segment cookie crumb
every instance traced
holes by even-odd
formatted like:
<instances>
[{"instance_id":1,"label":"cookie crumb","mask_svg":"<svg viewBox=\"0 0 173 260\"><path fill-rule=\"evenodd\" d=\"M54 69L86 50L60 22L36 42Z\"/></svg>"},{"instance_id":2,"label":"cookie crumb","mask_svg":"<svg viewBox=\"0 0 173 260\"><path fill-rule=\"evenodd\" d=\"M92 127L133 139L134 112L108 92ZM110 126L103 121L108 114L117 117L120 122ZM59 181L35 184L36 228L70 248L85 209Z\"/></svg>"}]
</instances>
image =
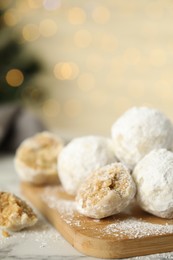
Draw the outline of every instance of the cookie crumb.
<instances>
[{"instance_id":1,"label":"cookie crumb","mask_svg":"<svg viewBox=\"0 0 173 260\"><path fill-rule=\"evenodd\" d=\"M7 192L0 192L0 226L6 229L13 231L18 231L27 227L33 226L37 221L38 220L36 215L30 206L25 202L18 197L11 193Z\"/></svg>"},{"instance_id":2,"label":"cookie crumb","mask_svg":"<svg viewBox=\"0 0 173 260\"><path fill-rule=\"evenodd\" d=\"M2 230L2 233L3 237L7 237L6 238L11 236L10 233L4 230Z\"/></svg>"}]
</instances>

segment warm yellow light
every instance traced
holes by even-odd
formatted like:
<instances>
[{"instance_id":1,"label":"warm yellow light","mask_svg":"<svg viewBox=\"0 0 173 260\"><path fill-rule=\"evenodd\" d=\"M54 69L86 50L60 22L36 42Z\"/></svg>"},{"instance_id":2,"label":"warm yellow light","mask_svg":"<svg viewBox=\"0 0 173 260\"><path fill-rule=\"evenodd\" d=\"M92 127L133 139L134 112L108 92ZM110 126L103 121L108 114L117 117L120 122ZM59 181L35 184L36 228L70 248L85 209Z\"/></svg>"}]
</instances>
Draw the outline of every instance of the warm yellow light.
<instances>
[{"instance_id":1,"label":"warm yellow light","mask_svg":"<svg viewBox=\"0 0 173 260\"><path fill-rule=\"evenodd\" d=\"M163 68L161 74L160 72L159 79L162 80L170 80L168 81L172 80L171 81L173 80L172 75L172 68L170 67L171 68L166 67L168 68Z\"/></svg>"},{"instance_id":2,"label":"warm yellow light","mask_svg":"<svg viewBox=\"0 0 173 260\"><path fill-rule=\"evenodd\" d=\"M9 9L9 10L5 12L3 17L4 19L5 24L8 26L12 26L16 25L19 20L19 16L17 14L14 9Z\"/></svg>"},{"instance_id":3,"label":"warm yellow light","mask_svg":"<svg viewBox=\"0 0 173 260\"><path fill-rule=\"evenodd\" d=\"M129 97L132 97L138 99L144 97L145 93L146 87L143 81L144 80L140 80L134 79L136 80L130 80L128 85L127 87L127 91L129 99L131 98Z\"/></svg>"},{"instance_id":4,"label":"warm yellow light","mask_svg":"<svg viewBox=\"0 0 173 260\"><path fill-rule=\"evenodd\" d=\"M26 13L28 12L28 2L26 1L16 1L15 4L16 8L19 12Z\"/></svg>"},{"instance_id":5,"label":"warm yellow light","mask_svg":"<svg viewBox=\"0 0 173 260\"><path fill-rule=\"evenodd\" d=\"M68 62L60 62L62 63L57 63L54 68L54 74L57 79L64 80L72 80L76 78L79 72L79 68L78 67L75 63L71 62L67 63Z\"/></svg>"},{"instance_id":6,"label":"warm yellow light","mask_svg":"<svg viewBox=\"0 0 173 260\"><path fill-rule=\"evenodd\" d=\"M119 85L121 80L123 79L125 71L127 66L125 62L123 60L121 56L119 57L113 58L110 62L110 69L107 75L106 76L106 84L110 87L114 89L115 89L116 85Z\"/></svg>"},{"instance_id":7,"label":"warm yellow light","mask_svg":"<svg viewBox=\"0 0 173 260\"><path fill-rule=\"evenodd\" d=\"M93 71L96 71L102 69L104 65L104 61L102 56L98 54L91 54L93 55L89 55L86 61L86 64L87 68Z\"/></svg>"},{"instance_id":8,"label":"warm yellow light","mask_svg":"<svg viewBox=\"0 0 173 260\"><path fill-rule=\"evenodd\" d=\"M102 6L97 6L99 7L96 7L92 14L92 16L95 22L101 24L106 24L110 18L110 13L108 9L106 7Z\"/></svg>"},{"instance_id":9,"label":"warm yellow light","mask_svg":"<svg viewBox=\"0 0 173 260\"><path fill-rule=\"evenodd\" d=\"M12 69L8 71L6 75L6 80L8 84L12 87L18 87L23 83L24 79L23 73L20 70L16 69Z\"/></svg>"},{"instance_id":10,"label":"warm yellow light","mask_svg":"<svg viewBox=\"0 0 173 260\"><path fill-rule=\"evenodd\" d=\"M124 57L124 61L133 65L135 65L139 63L141 58L141 54L139 50L140 49L134 48L129 48L125 50L123 57Z\"/></svg>"},{"instance_id":11,"label":"warm yellow light","mask_svg":"<svg viewBox=\"0 0 173 260\"><path fill-rule=\"evenodd\" d=\"M86 14L83 9L78 7L73 7L75 8L71 8L68 12L68 19L70 23L75 25L76 24L83 24L85 22L86 18Z\"/></svg>"},{"instance_id":12,"label":"warm yellow light","mask_svg":"<svg viewBox=\"0 0 173 260\"><path fill-rule=\"evenodd\" d=\"M89 46L92 40L92 37L91 33L87 30L82 29L82 30L77 31L74 36L74 42L77 47L81 48L85 48Z\"/></svg>"},{"instance_id":13,"label":"warm yellow light","mask_svg":"<svg viewBox=\"0 0 173 260\"><path fill-rule=\"evenodd\" d=\"M81 90L86 92L90 90L95 87L95 79L93 75L89 73L84 73L80 75L77 80L78 86L80 90L81 88Z\"/></svg>"},{"instance_id":14,"label":"warm yellow light","mask_svg":"<svg viewBox=\"0 0 173 260\"><path fill-rule=\"evenodd\" d=\"M42 5L43 0L28 0L28 4L30 8L35 9L37 9L41 7Z\"/></svg>"},{"instance_id":15,"label":"warm yellow light","mask_svg":"<svg viewBox=\"0 0 173 260\"><path fill-rule=\"evenodd\" d=\"M173 94L172 81L173 80L159 80L155 82L155 90L157 93L162 99L162 100L166 99L170 99L168 98L172 99Z\"/></svg>"},{"instance_id":16,"label":"warm yellow light","mask_svg":"<svg viewBox=\"0 0 173 260\"><path fill-rule=\"evenodd\" d=\"M155 49L151 51L150 56L150 62L153 66L158 67L162 66L164 65L166 61L166 57L165 50L163 49Z\"/></svg>"},{"instance_id":17,"label":"warm yellow light","mask_svg":"<svg viewBox=\"0 0 173 260\"><path fill-rule=\"evenodd\" d=\"M81 112L81 104L78 100L72 99L68 100L67 100L64 105L64 112L66 115L67 116L71 118L74 118L78 116Z\"/></svg>"},{"instance_id":18,"label":"warm yellow light","mask_svg":"<svg viewBox=\"0 0 173 260\"><path fill-rule=\"evenodd\" d=\"M120 96L120 94L116 99L115 103L114 104L113 111L115 108L115 111L118 110L120 114L124 113L124 111L125 111L134 105L132 101L129 97L124 96Z\"/></svg>"},{"instance_id":19,"label":"warm yellow light","mask_svg":"<svg viewBox=\"0 0 173 260\"><path fill-rule=\"evenodd\" d=\"M100 45L101 49L107 52L108 50L108 52L115 51L117 49L118 43L117 39L116 38L113 34L105 33L103 35L102 33Z\"/></svg>"},{"instance_id":20,"label":"warm yellow light","mask_svg":"<svg viewBox=\"0 0 173 260\"><path fill-rule=\"evenodd\" d=\"M64 79L68 79L71 78L72 72L72 68L70 64L66 63L64 63L61 67L61 74Z\"/></svg>"},{"instance_id":21,"label":"warm yellow light","mask_svg":"<svg viewBox=\"0 0 173 260\"><path fill-rule=\"evenodd\" d=\"M28 25L24 26L22 33L23 34L23 38L27 41L36 41L34 40L38 39L39 35L39 30L37 26L33 24L26 24Z\"/></svg>"},{"instance_id":22,"label":"warm yellow light","mask_svg":"<svg viewBox=\"0 0 173 260\"><path fill-rule=\"evenodd\" d=\"M156 19L161 19L164 13L165 8L164 1L154 1L152 2L153 1L149 2L148 3L145 8L145 11L148 16L153 19L153 18Z\"/></svg>"},{"instance_id":23,"label":"warm yellow light","mask_svg":"<svg viewBox=\"0 0 173 260\"><path fill-rule=\"evenodd\" d=\"M46 19L40 22L39 31L42 36L46 37L50 37L55 34L56 34L57 30L57 25L53 20L49 19Z\"/></svg>"},{"instance_id":24,"label":"warm yellow light","mask_svg":"<svg viewBox=\"0 0 173 260\"><path fill-rule=\"evenodd\" d=\"M107 102L107 93L103 91L99 90L95 90L94 92L93 90L90 96L90 99L92 104L97 107L100 107L106 104Z\"/></svg>"},{"instance_id":25,"label":"warm yellow light","mask_svg":"<svg viewBox=\"0 0 173 260\"><path fill-rule=\"evenodd\" d=\"M49 99L45 101L42 107L42 109L44 116L49 117L57 117L59 115L60 111L60 106L59 102L54 99Z\"/></svg>"},{"instance_id":26,"label":"warm yellow light","mask_svg":"<svg viewBox=\"0 0 173 260\"><path fill-rule=\"evenodd\" d=\"M149 39L151 39L156 36L159 32L159 26L158 28L157 23L152 23L149 21L147 21L142 25L141 30L144 35L148 35L146 36L151 38Z\"/></svg>"}]
</instances>

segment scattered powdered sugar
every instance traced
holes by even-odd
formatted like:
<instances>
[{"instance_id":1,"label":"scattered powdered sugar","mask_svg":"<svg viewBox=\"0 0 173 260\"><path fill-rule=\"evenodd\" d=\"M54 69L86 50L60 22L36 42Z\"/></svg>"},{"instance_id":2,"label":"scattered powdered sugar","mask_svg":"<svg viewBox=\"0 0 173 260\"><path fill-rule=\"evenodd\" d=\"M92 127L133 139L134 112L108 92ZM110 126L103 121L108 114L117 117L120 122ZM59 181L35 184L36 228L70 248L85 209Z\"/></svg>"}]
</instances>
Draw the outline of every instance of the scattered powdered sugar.
<instances>
[{"instance_id":1,"label":"scattered powdered sugar","mask_svg":"<svg viewBox=\"0 0 173 260\"><path fill-rule=\"evenodd\" d=\"M73 201L62 199L58 199L57 201L57 198L53 196L45 196L47 197L42 197L43 201L47 203L48 203L48 204L50 208L58 210L58 212L62 215L72 216L74 212L75 208L75 202Z\"/></svg>"},{"instance_id":2,"label":"scattered powdered sugar","mask_svg":"<svg viewBox=\"0 0 173 260\"><path fill-rule=\"evenodd\" d=\"M131 239L137 238L139 238L155 235L173 234L173 225L165 224L167 225L155 224L147 222L146 222L141 219L133 218L134 217L123 220L116 220L116 223L109 224L102 230L104 235L112 235L118 238L121 238L125 236L129 236L127 237Z\"/></svg>"},{"instance_id":3,"label":"scattered powdered sugar","mask_svg":"<svg viewBox=\"0 0 173 260\"><path fill-rule=\"evenodd\" d=\"M76 205L73 199L67 196L64 196L63 190L58 188L51 188L47 187L40 195L43 202L47 204L51 210L56 210L57 212L64 222L70 226L76 227L82 233L84 229L84 234L86 234L86 229L89 234L90 232L96 238L103 239L106 237L117 240L125 238L134 239L152 236L164 235L169 234L173 234L173 226L172 221L168 220L168 224L156 224L144 221L145 219L130 216L131 211L129 215L125 214L129 218L121 218L119 216L102 220L87 218L83 216L76 211ZM11 237L4 238L0 232L0 250L4 248L4 246L8 246L12 245L13 249L19 241L29 241L37 245L40 250L46 249L51 249L51 246L56 245L61 239L61 235L50 225L42 218L39 217L39 220L37 224L31 228L15 233L11 233ZM173 259L173 253L167 253L163 254L159 254L151 256L145 257L145 260L156 259L164 257L166 259ZM134 260L142 259L142 257L135 257Z\"/></svg>"},{"instance_id":4,"label":"scattered powdered sugar","mask_svg":"<svg viewBox=\"0 0 173 260\"><path fill-rule=\"evenodd\" d=\"M60 238L61 236L53 227L46 223L43 224L43 221L40 225L40 226L39 230L32 231L33 238L34 236L35 238L35 242L38 242L40 245L40 247L44 247L47 246L47 241L51 241L50 240L56 243Z\"/></svg>"},{"instance_id":5,"label":"scattered powdered sugar","mask_svg":"<svg viewBox=\"0 0 173 260\"><path fill-rule=\"evenodd\" d=\"M168 260L166 259L171 260L173 259L173 252L169 252L171 253L166 253L156 254L145 256L139 256L130 258L126 258L126 260L153 260L151 259L156 260Z\"/></svg>"},{"instance_id":6,"label":"scattered powdered sugar","mask_svg":"<svg viewBox=\"0 0 173 260\"><path fill-rule=\"evenodd\" d=\"M80 226L80 220L75 220L74 215L76 211L76 204L74 200L68 200L61 197L58 192L61 192L61 189L60 191L58 186L58 188L56 187L53 189L49 187L47 187L41 195L41 197L42 201L46 203L49 207L50 208L56 210L67 224L72 225Z\"/></svg>"},{"instance_id":7,"label":"scattered powdered sugar","mask_svg":"<svg viewBox=\"0 0 173 260\"><path fill-rule=\"evenodd\" d=\"M22 230L23 231L17 232L10 232L10 236L5 238L0 231L0 250L5 245L16 243L16 241L21 241L26 240L33 241L41 248L46 247L50 247L52 243L57 243L60 239L61 237L59 233L50 225L43 219L41 218L36 225L30 228Z\"/></svg>"},{"instance_id":8,"label":"scattered powdered sugar","mask_svg":"<svg viewBox=\"0 0 173 260\"><path fill-rule=\"evenodd\" d=\"M151 236L156 236L168 234L173 234L173 226L172 222L168 221L168 223L164 224L157 224L145 221L144 219L137 217L132 217L132 211L126 219L122 218L116 218L116 215L112 218L110 224L110 218L102 220L93 219L83 216L77 212L76 208L76 204L74 200L68 199L64 199L62 190L61 193L57 187L54 189L47 187L41 195L42 201L46 203L52 209L56 210L65 223L71 226L79 227L81 232L85 229L92 232L93 235L97 238L103 238L107 236L118 239L118 240L127 237L130 239L146 237Z\"/></svg>"}]
</instances>

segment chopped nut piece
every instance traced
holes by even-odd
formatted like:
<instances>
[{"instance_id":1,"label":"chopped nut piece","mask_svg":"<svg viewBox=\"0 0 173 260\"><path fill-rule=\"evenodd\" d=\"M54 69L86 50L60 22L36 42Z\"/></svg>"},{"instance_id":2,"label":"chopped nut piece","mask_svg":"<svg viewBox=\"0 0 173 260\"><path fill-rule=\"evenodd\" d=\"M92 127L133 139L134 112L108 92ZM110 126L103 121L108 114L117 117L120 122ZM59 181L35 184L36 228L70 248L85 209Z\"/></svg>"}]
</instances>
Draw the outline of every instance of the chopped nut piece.
<instances>
[{"instance_id":1,"label":"chopped nut piece","mask_svg":"<svg viewBox=\"0 0 173 260\"><path fill-rule=\"evenodd\" d=\"M37 221L37 217L35 213L33 211L26 203L16 196L10 193L6 192L0 192L0 226L1 226L8 229L12 231L18 231L24 228L34 225Z\"/></svg>"},{"instance_id":2,"label":"chopped nut piece","mask_svg":"<svg viewBox=\"0 0 173 260\"><path fill-rule=\"evenodd\" d=\"M2 230L2 235L5 237L10 237L10 233L4 230Z\"/></svg>"}]
</instances>

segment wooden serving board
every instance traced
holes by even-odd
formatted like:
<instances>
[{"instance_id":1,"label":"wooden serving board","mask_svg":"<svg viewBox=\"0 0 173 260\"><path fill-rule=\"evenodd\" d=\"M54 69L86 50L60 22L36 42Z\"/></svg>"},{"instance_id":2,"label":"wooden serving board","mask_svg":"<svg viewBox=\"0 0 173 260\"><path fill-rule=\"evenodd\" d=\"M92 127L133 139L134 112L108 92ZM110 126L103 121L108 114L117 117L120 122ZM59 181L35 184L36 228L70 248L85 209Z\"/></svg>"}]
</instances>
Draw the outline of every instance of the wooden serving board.
<instances>
[{"instance_id":1,"label":"wooden serving board","mask_svg":"<svg viewBox=\"0 0 173 260\"><path fill-rule=\"evenodd\" d=\"M22 192L32 203L48 220L74 248L86 255L102 258L122 258L152 254L173 251L173 220L166 220L159 218L153 216L140 210L135 204L131 205L127 210L120 214L100 220L96 220L83 216L76 211L75 206L74 198L64 192L61 186L52 186L38 187L23 183L21 185Z\"/></svg>"}]
</instances>

